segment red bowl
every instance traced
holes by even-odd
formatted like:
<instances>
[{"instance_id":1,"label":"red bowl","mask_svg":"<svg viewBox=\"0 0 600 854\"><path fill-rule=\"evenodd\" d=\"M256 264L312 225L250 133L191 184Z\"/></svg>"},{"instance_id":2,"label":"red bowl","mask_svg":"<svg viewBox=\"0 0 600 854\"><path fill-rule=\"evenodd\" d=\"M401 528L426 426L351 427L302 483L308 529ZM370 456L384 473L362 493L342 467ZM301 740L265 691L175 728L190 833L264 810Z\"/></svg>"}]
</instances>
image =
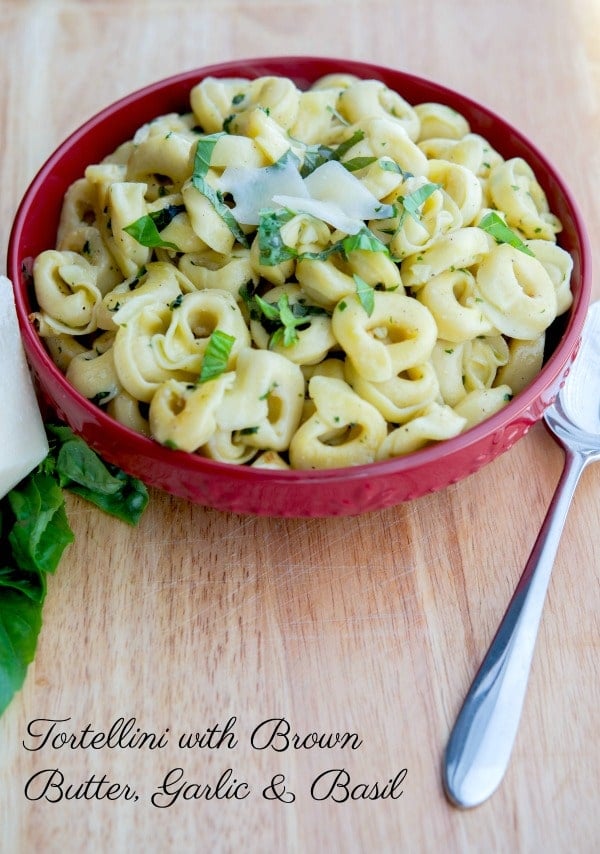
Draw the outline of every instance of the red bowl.
<instances>
[{"instance_id":1,"label":"red bowl","mask_svg":"<svg viewBox=\"0 0 600 854\"><path fill-rule=\"evenodd\" d=\"M276 57L226 62L194 70L154 83L114 103L90 119L59 146L38 172L20 204L10 237L7 268L15 289L15 299L25 350L43 401L104 458L153 486L194 502L237 513L295 517L320 517L358 514L407 501L443 488L470 475L508 449L535 423L553 400L576 353L591 291L590 249L582 218L568 188L542 153L516 129L489 110L466 97L443 86L396 70L344 59L309 57ZM559 243L572 254L574 265L572 276L573 303L567 315L560 319L552 352L539 375L501 411L461 435L405 456L357 467L316 471L266 470L221 463L188 453L168 449L116 422L72 387L51 360L29 317L35 303L26 269L40 251L54 246L62 199L69 185L83 174L85 167L102 159L149 120L164 113L189 111L189 90L205 76L254 78L265 75L283 75L291 78L303 89L323 75L345 71L360 77L380 79L411 103L438 101L453 107L467 118L473 131L485 137L505 158L520 156L528 161L546 193L550 208L564 223Z\"/></svg>"}]
</instances>

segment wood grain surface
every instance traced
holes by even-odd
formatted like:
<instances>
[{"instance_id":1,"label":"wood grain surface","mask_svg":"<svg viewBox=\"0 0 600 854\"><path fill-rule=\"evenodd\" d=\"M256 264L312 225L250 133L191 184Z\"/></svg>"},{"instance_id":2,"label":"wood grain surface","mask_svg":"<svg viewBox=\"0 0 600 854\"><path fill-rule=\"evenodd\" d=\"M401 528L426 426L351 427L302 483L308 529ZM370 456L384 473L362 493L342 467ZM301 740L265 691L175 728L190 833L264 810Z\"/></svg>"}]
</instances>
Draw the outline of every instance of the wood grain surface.
<instances>
[{"instance_id":1,"label":"wood grain surface","mask_svg":"<svg viewBox=\"0 0 600 854\"><path fill-rule=\"evenodd\" d=\"M76 537L49 587L38 651L23 688L0 721L0 851L15 854L34 852L439 852L591 852L600 850L599 507L600 467L584 472L563 536L542 623L520 730L506 777L493 798L466 813L448 805L441 786L441 758L453 719L521 572L559 476L563 453L540 424L506 454L461 484L408 504L355 519L295 520L238 517L195 506L154 491L146 514L136 530L110 519L74 497L68 497L68 515ZM3 258L17 204L37 169L60 141L94 112L135 88L177 72L231 58L296 53L343 56L393 66L445 83L488 105L532 137L570 184L589 226L596 266L600 269L600 7L598 0L405 1L399 0L222 0L218 2L55 0L1 0L0 129L0 239ZM350 787L378 782L389 797L337 803L324 795L336 769L348 775ZM101 747L70 746L58 733L80 735L85 728L113 737ZM267 746L270 719L286 719L290 733ZM315 745L309 734L349 734L348 742ZM118 784L109 800L107 785L71 793L91 778ZM50 728L38 719L59 720L46 744L34 736ZM220 778L219 797L191 798L208 785L214 794ZM186 738L197 732L204 746L185 747ZM48 798L34 799L53 773ZM144 732L156 739L131 747Z\"/></svg>"}]
</instances>

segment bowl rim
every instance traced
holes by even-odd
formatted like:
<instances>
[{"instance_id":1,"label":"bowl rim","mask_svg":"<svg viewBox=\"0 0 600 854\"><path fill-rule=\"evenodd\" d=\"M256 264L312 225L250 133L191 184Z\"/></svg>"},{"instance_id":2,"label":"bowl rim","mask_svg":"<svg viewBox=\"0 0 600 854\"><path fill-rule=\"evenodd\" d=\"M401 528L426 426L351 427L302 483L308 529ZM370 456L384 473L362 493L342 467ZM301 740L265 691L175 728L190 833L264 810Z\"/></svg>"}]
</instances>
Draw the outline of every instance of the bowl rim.
<instances>
[{"instance_id":1,"label":"bowl rim","mask_svg":"<svg viewBox=\"0 0 600 854\"><path fill-rule=\"evenodd\" d=\"M583 217L573 194L557 169L535 143L496 112L459 91L432 80L397 68L364 61L316 55L275 55L235 59L190 69L156 80L121 97L93 114L68 135L43 162L28 186L18 206L9 236L7 256L8 277L12 280L20 327L27 354L32 347L52 379L66 396L76 398L78 405L102 428L116 430L130 442L130 456L152 456L168 450L177 464L186 461L191 472L225 474L239 480L267 478L274 484L292 486L300 481L308 481L314 485L366 480L376 477L400 477L459 452L464 452L477 445L485 438L517 423L525 417L528 424L538 419L531 416L532 405L541 399L543 392L562 378L576 354L591 295L591 247ZM27 322L29 311L26 294L27 287L21 280L22 259L18 251L32 201L41 190L44 182L66 153L116 113L126 110L131 104L164 91L192 85L209 76L257 76L269 67L288 67L287 76L316 78L326 73L349 73L361 77L393 78L404 81L409 85L433 90L449 104L459 103L474 113L484 116L496 125L507 129L520 145L533 153L548 175L555 182L569 209L581 248L578 302L569 309L566 325L558 343L538 375L501 410L457 436L412 452L406 455L354 466L313 470L257 468L218 461L192 453L166 448L153 439L142 435L113 418L78 392L54 363L31 322ZM548 400L540 404L540 414L552 401ZM322 66L318 75L312 72Z\"/></svg>"}]
</instances>

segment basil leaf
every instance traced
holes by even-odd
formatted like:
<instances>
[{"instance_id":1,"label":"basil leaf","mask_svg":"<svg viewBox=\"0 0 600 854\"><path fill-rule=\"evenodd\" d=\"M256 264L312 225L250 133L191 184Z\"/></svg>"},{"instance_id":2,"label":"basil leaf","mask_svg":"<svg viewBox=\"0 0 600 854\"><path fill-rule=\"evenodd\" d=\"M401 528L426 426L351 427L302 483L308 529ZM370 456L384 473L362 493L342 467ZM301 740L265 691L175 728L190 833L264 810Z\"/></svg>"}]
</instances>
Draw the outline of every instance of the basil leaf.
<instances>
[{"instance_id":1,"label":"basil leaf","mask_svg":"<svg viewBox=\"0 0 600 854\"><path fill-rule=\"evenodd\" d=\"M82 439L74 434L68 426L48 425L54 470L59 486L79 495L111 515L133 525L137 524L148 502L148 493L144 484L138 479L123 472L120 468L104 462Z\"/></svg>"},{"instance_id":2,"label":"basil leaf","mask_svg":"<svg viewBox=\"0 0 600 854\"><path fill-rule=\"evenodd\" d=\"M307 318L311 316L330 316L330 313L324 307L305 303L304 299L300 299L291 305L291 310L295 318Z\"/></svg>"},{"instance_id":3,"label":"basil leaf","mask_svg":"<svg viewBox=\"0 0 600 854\"><path fill-rule=\"evenodd\" d=\"M63 444L58 453L56 468L59 479L60 486L68 488L73 483L96 491L104 495L113 495L120 490L121 484L118 478L112 476L104 462L89 448L85 442L74 436Z\"/></svg>"},{"instance_id":4,"label":"basil leaf","mask_svg":"<svg viewBox=\"0 0 600 854\"><path fill-rule=\"evenodd\" d=\"M176 216L186 210L185 205L168 205L162 209L143 216L122 229L129 234L140 244L149 248L166 248L178 251L180 250L173 242L165 241L160 237L160 231L167 227Z\"/></svg>"},{"instance_id":5,"label":"basil leaf","mask_svg":"<svg viewBox=\"0 0 600 854\"><path fill-rule=\"evenodd\" d=\"M358 171L368 166L377 161L378 158L373 156L367 156L363 157L357 157L347 161L345 161L341 164L350 172Z\"/></svg>"},{"instance_id":6,"label":"basil leaf","mask_svg":"<svg viewBox=\"0 0 600 854\"><path fill-rule=\"evenodd\" d=\"M327 146L319 144L307 146L304 154L304 158L300 173L303 178L308 176L317 168L332 158L333 149Z\"/></svg>"},{"instance_id":7,"label":"basil leaf","mask_svg":"<svg viewBox=\"0 0 600 854\"><path fill-rule=\"evenodd\" d=\"M535 256L532 251L519 237L515 232L511 230L496 212L490 211L479 221L479 227L495 239L498 244L506 243L530 256Z\"/></svg>"},{"instance_id":8,"label":"basil leaf","mask_svg":"<svg viewBox=\"0 0 600 854\"><path fill-rule=\"evenodd\" d=\"M178 205L170 204L162 208L149 214L157 229L160 232L166 228L179 214L186 212L186 208L184 204Z\"/></svg>"},{"instance_id":9,"label":"basil leaf","mask_svg":"<svg viewBox=\"0 0 600 854\"><path fill-rule=\"evenodd\" d=\"M211 335L206 349L204 355L200 375L198 379L198 383L204 383L217 377L226 371L231 350L236 338L216 328Z\"/></svg>"},{"instance_id":10,"label":"basil leaf","mask_svg":"<svg viewBox=\"0 0 600 854\"><path fill-rule=\"evenodd\" d=\"M278 306L280 319L283 330L283 345L287 347L291 346L298 341L298 335L296 329L296 325L305 322L304 318L300 319L295 316L290 306L287 294L283 294L279 299L277 304Z\"/></svg>"},{"instance_id":11,"label":"basil leaf","mask_svg":"<svg viewBox=\"0 0 600 854\"><path fill-rule=\"evenodd\" d=\"M69 491L80 496L108 514L124 522L133 526L137 525L148 503L149 498L147 488L140 480L127 474L116 466L105 464L106 474L106 482L119 483L119 488L112 492L112 488L106 491L95 484L88 485L71 482L65 486Z\"/></svg>"},{"instance_id":12,"label":"basil leaf","mask_svg":"<svg viewBox=\"0 0 600 854\"><path fill-rule=\"evenodd\" d=\"M338 145L332 152L331 159L340 161L354 146L363 140L365 135L364 131L359 129L352 134L349 138Z\"/></svg>"},{"instance_id":13,"label":"basil leaf","mask_svg":"<svg viewBox=\"0 0 600 854\"><path fill-rule=\"evenodd\" d=\"M359 300L362 306L369 317L372 315L374 308L374 288L372 287L363 279L358 274L354 274L353 276L356 286L356 292Z\"/></svg>"},{"instance_id":14,"label":"basil leaf","mask_svg":"<svg viewBox=\"0 0 600 854\"><path fill-rule=\"evenodd\" d=\"M8 566L0 569L0 590L8 588L18 591L36 603L41 605L44 600L46 592L46 574L42 572L31 572Z\"/></svg>"},{"instance_id":15,"label":"basil leaf","mask_svg":"<svg viewBox=\"0 0 600 854\"><path fill-rule=\"evenodd\" d=\"M254 297L256 303L265 317L270 320L279 321L280 319L280 313L278 305L269 302L258 295Z\"/></svg>"},{"instance_id":16,"label":"basil leaf","mask_svg":"<svg viewBox=\"0 0 600 854\"><path fill-rule=\"evenodd\" d=\"M225 223L236 240L247 248L249 244L246 236L229 208L222 198L221 194L207 182L206 177L209 169L213 150L219 138L224 135L224 131L203 137L198 141L195 152L192 179L193 186L207 198L217 213Z\"/></svg>"},{"instance_id":17,"label":"basil leaf","mask_svg":"<svg viewBox=\"0 0 600 854\"><path fill-rule=\"evenodd\" d=\"M387 255L390 255L389 249L366 225L355 234L346 236L339 241L327 247L319 252L311 252L301 253L297 255L298 260L325 260L331 255L337 253L347 256L350 252L359 250L362 251L381 252Z\"/></svg>"},{"instance_id":18,"label":"basil leaf","mask_svg":"<svg viewBox=\"0 0 600 854\"><path fill-rule=\"evenodd\" d=\"M339 121L342 125L347 126L349 125L349 122L333 107L328 104L326 108L329 113Z\"/></svg>"},{"instance_id":19,"label":"basil leaf","mask_svg":"<svg viewBox=\"0 0 600 854\"><path fill-rule=\"evenodd\" d=\"M361 130L357 130L346 140L341 143L335 148L319 144L306 147L303 164L300 173L303 178L307 176L317 168L330 160L336 160L340 161L356 144L364 139L365 133Z\"/></svg>"},{"instance_id":20,"label":"basil leaf","mask_svg":"<svg viewBox=\"0 0 600 854\"><path fill-rule=\"evenodd\" d=\"M413 192L403 197L398 197L397 202L403 207L403 213L409 214L415 221L419 222L421 217L420 207L436 190L440 188L440 184L427 183L422 186Z\"/></svg>"},{"instance_id":21,"label":"basil leaf","mask_svg":"<svg viewBox=\"0 0 600 854\"><path fill-rule=\"evenodd\" d=\"M380 161L380 167L383 171L387 171L402 175L404 179L411 177L414 177L413 174L401 168L394 160L381 158Z\"/></svg>"},{"instance_id":22,"label":"basil leaf","mask_svg":"<svg viewBox=\"0 0 600 854\"><path fill-rule=\"evenodd\" d=\"M300 166L300 159L290 147L280 156L278 160L273 163L268 169L278 169L283 168L289 164L293 164L298 170Z\"/></svg>"},{"instance_id":23,"label":"basil leaf","mask_svg":"<svg viewBox=\"0 0 600 854\"><path fill-rule=\"evenodd\" d=\"M0 594L0 716L6 710L14 694L22 687L29 665L34 659L38 638L42 623L42 605L14 589L1 589Z\"/></svg>"},{"instance_id":24,"label":"basil leaf","mask_svg":"<svg viewBox=\"0 0 600 854\"><path fill-rule=\"evenodd\" d=\"M349 235L342 240L342 249L345 254L355 251L360 251L381 252L385 254L389 254L389 248L380 240L376 236L369 228L365 226L360 231L353 235Z\"/></svg>"},{"instance_id":25,"label":"basil leaf","mask_svg":"<svg viewBox=\"0 0 600 854\"><path fill-rule=\"evenodd\" d=\"M0 715L4 712L16 692L22 687L29 665L34 657L42 621L42 609L46 594L47 574L55 572L65 549L75 539L66 516L63 487L82 496L107 512L131 524L136 524L148 501L148 494L145 486L116 467L104 464L90 448L65 425L46 424L50 450L45 460L0 500L0 553L5 564L0 567Z\"/></svg>"},{"instance_id":26,"label":"basil leaf","mask_svg":"<svg viewBox=\"0 0 600 854\"><path fill-rule=\"evenodd\" d=\"M270 350L278 344L289 347L298 341L297 328L309 326L311 316L329 316L329 312L321 306L307 304L301 299L290 305L288 295L284 292L275 303L270 303L257 295L250 298L249 307L251 316L260 321L267 331L271 332L268 345ZM262 314L266 322L259 315Z\"/></svg>"},{"instance_id":27,"label":"basil leaf","mask_svg":"<svg viewBox=\"0 0 600 854\"><path fill-rule=\"evenodd\" d=\"M74 538L67 520L62 493L60 488L52 477L44 473L36 473L21 482L20 486L9 492L8 499L15 521L8 536L13 558L19 567L25 570L54 573L65 548Z\"/></svg>"},{"instance_id":28,"label":"basil leaf","mask_svg":"<svg viewBox=\"0 0 600 854\"><path fill-rule=\"evenodd\" d=\"M293 218L294 213L286 209L274 211L264 211L260 213L258 229L259 263L265 266L273 266L297 257L297 251L293 248L286 245L281 236L281 227Z\"/></svg>"},{"instance_id":29,"label":"basil leaf","mask_svg":"<svg viewBox=\"0 0 600 854\"><path fill-rule=\"evenodd\" d=\"M217 142L221 137L225 135L224 132L218 132L213 134L204 136L199 139L197 143L194 160L193 174L196 179L205 178L209 171L213 152Z\"/></svg>"},{"instance_id":30,"label":"basil leaf","mask_svg":"<svg viewBox=\"0 0 600 854\"><path fill-rule=\"evenodd\" d=\"M24 479L0 501L0 511L3 525L1 545L4 557L12 564L0 569L0 715L4 712L16 692L22 687L28 667L34 657L42 621L42 608L46 593L46 573L55 571L65 548L74 538L66 518L62 493L51 476L39 469Z\"/></svg>"}]
</instances>

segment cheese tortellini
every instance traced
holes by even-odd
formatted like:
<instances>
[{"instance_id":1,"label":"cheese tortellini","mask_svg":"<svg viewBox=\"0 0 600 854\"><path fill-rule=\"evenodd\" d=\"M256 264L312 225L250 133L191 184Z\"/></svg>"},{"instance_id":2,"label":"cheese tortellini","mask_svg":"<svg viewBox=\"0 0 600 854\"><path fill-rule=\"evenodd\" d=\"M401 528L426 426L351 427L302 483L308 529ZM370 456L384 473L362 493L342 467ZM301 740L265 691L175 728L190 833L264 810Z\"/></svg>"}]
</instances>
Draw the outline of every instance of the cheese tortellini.
<instances>
[{"instance_id":1,"label":"cheese tortellini","mask_svg":"<svg viewBox=\"0 0 600 854\"><path fill-rule=\"evenodd\" d=\"M572 257L556 242L562 227L530 165L519 157L504 158L450 106L432 102L412 104L380 80L331 73L304 90L285 77L205 78L190 90L188 111L157 116L101 162L91 164L65 194L56 243L34 259L35 321L51 355L73 386L124 425L169 447L226 463L268 469L321 469L361 465L405 454L453 437L496 413L542 369L547 328L571 306Z\"/></svg>"}]
</instances>

